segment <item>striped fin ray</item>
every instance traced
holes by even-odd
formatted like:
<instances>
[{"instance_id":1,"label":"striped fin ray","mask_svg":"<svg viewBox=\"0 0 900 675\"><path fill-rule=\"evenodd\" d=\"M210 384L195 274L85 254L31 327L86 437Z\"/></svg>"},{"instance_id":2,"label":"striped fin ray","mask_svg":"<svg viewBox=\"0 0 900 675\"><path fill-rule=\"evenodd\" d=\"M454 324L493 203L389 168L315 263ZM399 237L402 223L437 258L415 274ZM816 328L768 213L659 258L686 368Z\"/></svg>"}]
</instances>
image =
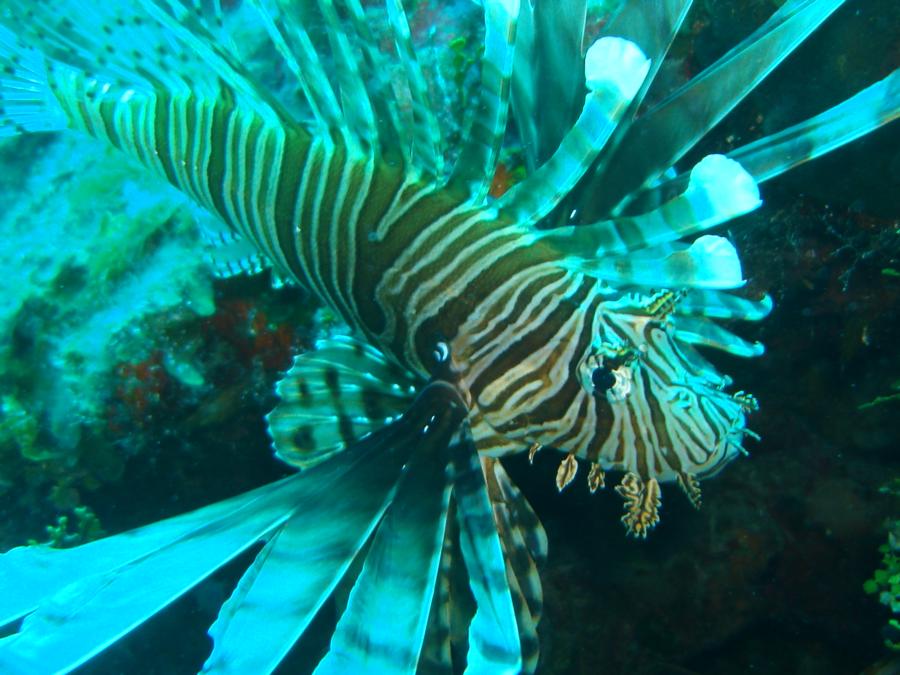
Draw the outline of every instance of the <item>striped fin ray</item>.
<instances>
[{"instance_id":1,"label":"striped fin ray","mask_svg":"<svg viewBox=\"0 0 900 675\"><path fill-rule=\"evenodd\" d=\"M632 99L630 107L604 151L604 156L608 156L617 146L638 109L664 61L674 39L682 25L692 4L692 0L661 0L652 3L626 2L602 31L602 35L624 38L638 45L650 62L650 67L646 77L639 90Z\"/></svg>"},{"instance_id":2,"label":"striped fin ray","mask_svg":"<svg viewBox=\"0 0 900 675\"><path fill-rule=\"evenodd\" d=\"M610 213L626 196L648 184L668 169L739 102L839 6L844 0L791 0L784 5L760 28L720 59L633 123L619 146L619 150L586 185L582 193L584 218L589 221Z\"/></svg>"},{"instance_id":3,"label":"striped fin ray","mask_svg":"<svg viewBox=\"0 0 900 675\"><path fill-rule=\"evenodd\" d=\"M59 672L76 667L145 621L249 546L273 532L294 512L305 520L300 528L312 535L307 552L314 552L326 535L359 540L360 530L374 524L389 486L396 480L403 457L391 459L372 449L381 445L374 442L359 453L348 454L345 460L328 463L313 473L295 476L208 508L101 541L97 548L106 555L98 559L89 555L94 549L60 551L54 560L47 550L15 550L3 557L4 580L25 564L24 557L35 556L32 593L41 593L27 604L37 608L24 621L20 631L0 641L0 666L6 672ZM361 491L354 503L356 521L328 516L347 502L327 498L330 491L347 488ZM308 575L342 565L342 560L325 557L345 550L350 557L355 552L352 544L322 548L319 564L302 567ZM272 631L271 613L265 627Z\"/></svg>"},{"instance_id":4,"label":"striped fin ray","mask_svg":"<svg viewBox=\"0 0 900 675\"><path fill-rule=\"evenodd\" d=\"M470 442L467 446L458 444L454 462L458 473L453 484L460 527L460 540L462 555L468 572L470 588L475 599L477 608L469 628L468 673L519 673L522 667L522 651L511 588L508 581L502 545L497 531L480 461L474 446Z\"/></svg>"},{"instance_id":5,"label":"striped fin ray","mask_svg":"<svg viewBox=\"0 0 900 675\"><path fill-rule=\"evenodd\" d=\"M585 185L591 184L593 175L604 173L605 167L626 135L666 56L692 5L692 0L662 0L650 3L626 2L602 31L602 35L617 36L630 40L640 47L650 60L650 69L640 89L633 98L630 106L595 163L568 200L570 204L577 205ZM600 196L588 193L582 199L593 201Z\"/></svg>"},{"instance_id":6,"label":"striped fin ray","mask_svg":"<svg viewBox=\"0 0 900 675\"><path fill-rule=\"evenodd\" d=\"M233 39L230 32L225 25L225 15L221 0L164 0L165 4L171 6L176 4L190 12L194 21L205 30L208 35L212 36L219 45L223 46L226 51L239 59L243 57L237 44ZM161 0L151 0L157 2Z\"/></svg>"},{"instance_id":7,"label":"striped fin ray","mask_svg":"<svg viewBox=\"0 0 900 675\"><path fill-rule=\"evenodd\" d=\"M570 191L582 177L610 136L646 77L650 64L639 48L629 41L618 38L606 37L596 41L589 49L584 61L585 80L588 91L581 114L552 156L525 180L504 195L497 205L500 210L522 225L535 224L552 210Z\"/></svg>"},{"instance_id":8,"label":"striped fin ray","mask_svg":"<svg viewBox=\"0 0 900 675\"><path fill-rule=\"evenodd\" d=\"M331 649L316 672L328 672L330 663L364 655L342 649L339 636L361 614L359 604L393 590L398 615L387 621L384 614L364 626L383 639L377 644L384 649L390 637L376 631L389 631L405 621L424 628L424 621L403 613L418 601L426 618L432 593L418 594L416 589L402 585L409 582L414 588L422 577L421 570L404 575L404 565L415 566L420 560L411 553L419 547L425 557L432 557L435 578L450 487L440 488L440 483L448 484L446 454L451 437L461 421L461 409L439 389L430 388L404 417L333 461L311 471L310 476L368 448L372 461L383 461L385 466L358 465L343 484L324 485L319 497L321 504L314 518L299 510L285 525L270 553L266 562L246 574L210 631L216 644L203 672L216 673L270 672L306 627L373 531L375 539L365 553L365 564L354 586L365 590L352 593ZM386 585L376 589L370 584L373 572L396 573L380 580ZM345 490L352 498L334 499L333 490ZM397 651L390 654L397 657L407 646L404 633ZM368 606L386 612L391 603ZM425 536L423 530L431 527L433 536ZM354 668L340 672L368 672ZM371 478L375 484L370 488L364 484ZM385 651L373 650L374 655L385 655Z\"/></svg>"},{"instance_id":9,"label":"striped fin ray","mask_svg":"<svg viewBox=\"0 0 900 675\"><path fill-rule=\"evenodd\" d=\"M236 55L230 52L225 45L220 45L208 28L202 17L192 10L191 3L186 4L178 0L148 0L141 5L148 14L159 22L170 34L201 59L204 66L231 88L239 98L242 106L267 120L283 121L292 118L283 107L265 88L256 86L253 77L248 74Z\"/></svg>"},{"instance_id":10,"label":"striped fin ray","mask_svg":"<svg viewBox=\"0 0 900 675\"><path fill-rule=\"evenodd\" d=\"M163 26L149 17L137 7L114 3L97 3L52 1L44 3L11 3L5 9L2 21L28 44L40 50L45 56L119 84L137 85L149 81L161 83L171 91L183 90L190 81L195 88L210 92L218 89L201 60L166 32ZM140 59L134 57L139 48Z\"/></svg>"},{"instance_id":11,"label":"striped fin ray","mask_svg":"<svg viewBox=\"0 0 900 675\"><path fill-rule=\"evenodd\" d=\"M199 97L217 98L225 85L244 107L266 117L285 114L280 105L269 93L257 86L236 57L218 42L216 36L222 34L213 19L208 23L192 2L183 3L176 0L146 0L132 4L49 1L45 3L17 3L9 7L2 21L17 32L29 44L41 50L45 55L117 86L152 89L160 86L173 95L189 92Z\"/></svg>"},{"instance_id":12,"label":"striped fin ray","mask_svg":"<svg viewBox=\"0 0 900 675\"><path fill-rule=\"evenodd\" d=\"M397 492L388 511L379 526L331 642L330 650L314 672L318 675L341 675L345 673L415 673L423 644L432 601L437 583L449 507L451 486L449 448L460 440L447 438L449 422L455 426L452 417L428 421L429 433L437 440L416 450L407 464Z\"/></svg>"},{"instance_id":13,"label":"striped fin ray","mask_svg":"<svg viewBox=\"0 0 900 675\"><path fill-rule=\"evenodd\" d=\"M389 74L390 64L378 48L378 42L371 29L368 18L359 0L343 0L346 12L355 31L362 58L359 63L363 79L370 91L370 101L375 113L382 156L391 157L399 154L405 163L409 161L409 152L412 146L414 137L403 121L397 106Z\"/></svg>"},{"instance_id":14,"label":"striped fin ray","mask_svg":"<svg viewBox=\"0 0 900 675\"><path fill-rule=\"evenodd\" d=\"M781 131L757 140L730 152L727 157L739 162L759 184L805 162L823 155L848 143L900 117L900 70L896 70L887 77L863 90L847 100L815 116ZM689 180L689 175L684 173L636 194L629 204L629 211L660 203L670 195L683 191Z\"/></svg>"},{"instance_id":15,"label":"striped fin ray","mask_svg":"<svg viewBox=\"0 0 900 675\"><path fill-rule=\"evenodd\" d=\"M414 49L407 17L401 0L386 0L387 12L395 43L405 74L411 100L413 127L412 164L436 178L443 174L444 162L442 151L442 137L429 95L426 81Z\"/></svg>"},{"instance_id":16,"label":"striped fin ray","mask_svg":"<svg viewBox=\"0 0 900 675\"><path fill-rule=\"evenodd\" d=\"M28 614L18 631L0 641L0 667L5 672L68 672L123 636L247 548L262 540L267 542L241 581L211 630L216 645L204 672L270 672L305 628L375 530L396 492L411 453L420 453L423 461L445 454L449 436L459 427L464 411L448 387L430 387L401 419L377 432L329 462L251 492L184 515L72 549L55 550L44 547L18 548L0 557L0 617L4 624ZM333 499L342 491L352 499ZM446 461L437 471L446 476ZM442 538L434 537L438 549Z\"/></svg>"},{"instance_id":17,"label":"striped fin ray","mask_svg":"<svg viewBox=\"0 0 900 675\"><path fill-rule=\"evenodd\" d=\"M494 459L490 465L492 475L488 475L488 483L497 489L496 499L492 498L493 502L501 501L509 515L508 522L517 532L516 539L524 543L525 549L536 567L543 567L547 560L548 546L547 536L541 523L536 514L521 492L512 481L500 462Z\"/></svg>"},{"instance_id":18,"label":"striped fin ray","mask_svg":"<svg viewBox=\"0 0 900 675\"><path fill-rule=\"evenodd\" d=\"M719 155L708 155L693 168L688 187L684 192L653 211L631 217L624 217L588 225L563 227L536 233L540 240L575 258L592 260L606 256L627 253L668 243L708 229L757 208L761 204L758 187L752 177L736 162Z\"/></svg>"},{"instance_id":19,"label":"striped fin ray","mask_svg":"<svg viewBox=\"0 0 900 675\"><path fill-rule=\"evenodd\" d=\"M481 87L464 145L453 171L450 182L463 185L474 202L482 201L486 195L497 163L497 158L506 128L509 105L510 80L514 61L516 27L520 10L519 0L488 0L484 7L485 33L485 46L481 64Z\"/></svg>"},{"instance_id":20,"label":"striped fin ray","mask_svg":"<svg viewBox=\"0 0 900 675\"><path fill-rule=\"evenodd\" d=\"M739 337L712 321L703 318L679 317L675 321L675 335L677 339L688 344L712 348L727 352L733 355L747 358L761 356L764 352L764 346L758 342L751 343Z\"/></svg>"},{"instance_id":21,"label":"striped fin ray","mask_svg":"<svg viewBox=\"0 0 900 675\"><path fill-rule=\"evenodd\" d=\"M605 256L574 264L579 270L616 285L639 286L650 288L671 288L732 289L744 285L739 257L734 246L725 238L712 235L702 235L690 244L665 245L640 251L627 256Z\"/></svg>"},{"instance_id":22,"label":"striped fin ray","mask_svg":"<svg viewBox=\"0 0 900 675\"><path fill-rule=\"evenodd\" d=\"M209 261L215 275L220 278L227 278L242 274L256 274L261 272L268 266L268 261L262 257L257 248L231 229L224 229L215 231L202 231L203 238L206 245Z\"/></svg>"},{"instance_id":23,"label":"striped fin ray","mask_svg":"<svg viewBox=\"0 0 900 675\"><path fill-rule=\"evenodd\" d=\"M454 565L459 564L458 534L454 519L455 507L451 500L451 514L445 529L439 568L422 650L416 671L421 675L445 675L452 672L453 662L451 647L451 577Z\"/></svg>"},{"instance_id":24,"label":"striped fin ray","mask_svg":"<svg viewBox=\"0 0 900 675\"><path fill-rule=\"evenodd\" d=\"M543 597L538 565L545 561L547 544L546 535L529 504L510 479L499 460L482 456L482 465L493 509L494 517L504 551L507 567L507 572L516 612L523 659L523 672L531 673L536 670L539 658L539 642L536 630L543 612Z\"/></svg>"},{"instance_id":25,"label":"striped fin ray","mask_svg":"<svg viewBox=\"0 0 900 675\"><path fill-rule=\"evenodd\" d=\"M307 32L301 22L297 20L291 12L282 12L278 0L249 0L254 7L273 45L297 81L305 99L321 132L336 134L343 128L343 120L336 96L322 65L321 60Z\"/></svg>"},{"instance_id":26,"label":"striped fin ray","mask_svg":"<svg viewBox=\"0 0 900 675\"><path fill-rule=\"evenodd\" d=\"M5 625L46 605L57 605L62 609L61 601L74 593L80 580L108 574L117 569L137 564L161 550L167 550L191 539L204 531L224 553L222 563L239 550L251 544L279 522L283 516L276 507L280 502L288 501L293 489L291 478L195 511L71 549L55 549L44 546L16 548L0 556L0 588L2 600L0 615L0 625ZM0 664L9 651L14 640L10 637L0 641ZM227 526L236 521L246 524L230 531ZM21 636L31 627L23 624ZM232 535L235 548L226 539Z\"/></svg>"},{"instance_id":27,"label":"striped fin ray","mask_svg":"<svg viewBox=\"0 0 900 675\"><path fill-rule=\"evenodd\" d=\"M375 348L350 336L336 336L318 342L314 351L302 354L295 359L292 367L276 387L281 401L267 417L268 429L277 456L289 464L302 468L308 468L328 459L357 440L390 423L407 409L415 395L418 382L414 376L390 362Z\"/></svg>"},{"instance_id":28,"label":"striped fin ray","mask_svg":"<svg viewBox=\"0 0 900 675\"><path fill-rule=\"evenodd\" d=\"M335 65L336 78L340 95L344 118L352 133L352 137L361 144L361 148L365 153L377 146L377 131L373 109L354 54L347 35L335 8L333 0L318 0L318 4L327 28L327 35Z\"/></svg>"},{"instance_id":29,"label":"striped fin ray","mask_svg":"<svg viewBox=\"0 0 900 675\"><path fill-rule=\"evenodd\" d=\"M586 18L586 0L556 0L552 2L529 2L521 2L516 42L514 67L511 96L514 119L526 156L526 165L529 171L534 171L553 154L578 115L580 97L584 87L582 47Z\"/></svg>"},{"instance_id":30,"label":"striped fin ray","mask_svg":"<svg viewBox=\"0 0 900 675\"><path fill-rule=\"evenodd\" d=\"M900 69L896 69L884 79L868 87L849 99L808 120L731 152L729 156L740 162L759 183L768 180L806 161L816 158L900 117Z\"/></svg>"},{"instance_id":31,"label":"striped fin ray","mask_svg":"<svg viewBox=\"0 0 900 675\"><path fill-rule=\"evenodd\" d=\"M676 315L695 316L726 320L760 321L768 315L773 307L772 297L767 294L760 300L752 300L716 290L693 289L678 301L674 311Z\"/></svg>"}]
</instances>

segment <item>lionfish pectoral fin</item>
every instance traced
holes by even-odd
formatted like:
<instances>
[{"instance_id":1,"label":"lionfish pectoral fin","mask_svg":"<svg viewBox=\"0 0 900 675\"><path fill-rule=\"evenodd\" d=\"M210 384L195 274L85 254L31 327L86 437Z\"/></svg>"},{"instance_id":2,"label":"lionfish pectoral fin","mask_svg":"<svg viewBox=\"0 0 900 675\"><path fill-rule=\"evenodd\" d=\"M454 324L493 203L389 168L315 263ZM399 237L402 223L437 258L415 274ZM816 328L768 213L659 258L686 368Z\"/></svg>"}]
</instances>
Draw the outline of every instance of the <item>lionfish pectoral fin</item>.
<instances>
[{"instance_id":1,"label":"lionfish pectoral fin","mask_svg":"<svg viewBox=\"0 0 900 675\"><path fill-rule=\"evenodd\" d=\"M412 374L389 361L379 350L351 336L340 335L318 341L314 350L299 355L285 377L278 383L277 392L281 401L267 417L268 427L276 455L285 462L303 468L314 466L346 448L356 440L390 423L408 409L421 382Z\"/></svg>"},{"instance_id":2,"label":"lionfish pectoral fin","mask_svg":"<svg viewBox=\"0 0 900 675\"><path fill-rule=\"evenodd\" d=\"M413 452L390 507L379 525L331 641L330 650L315 671L318 675L350 673L415 673L421 656L438 580L450 506L451 485L450 447L460 441L460 428L439 419L428 423L429 427L437 425Z\"/></svg>"},{"instance_id":3,"label":"lionfish pectoral fin","mask_svg":"<svg viewBox=\"0 0 900 675\"><path fill-rule=\"evenodd\" d=\"M208 263L216 277L224 279L243 274L251 275L260 273L270 265L270 261L263 257L256 245L248 241L233 229L217 222L203 224L200 229L206 252Z\"/></svg>"},{"instance_id":4,"label":"lionfish pectoral fin","mask_svg":"<svg viewBox=\"0 0 900 675\"><path fill-rule=\"evenodd\" d=\"M630 2L622 4L617 13L602 30L602 35L619 36L637 44L650 60L650 70L639 91L632 101L629 112L623 119L623 123L617 129L610 143L604 150L604 157L614 150L622 134L627 131L628 126L665 59L667 53L692 4L692 0L666 0L650 4ZM602 158L595 168L602 167Z\"/></svg>"},{"instance_id":5,"label":"lionfish pectoral fin","mask_svg":"<svg viewBox=\"0 0 900 675\"><path fill-rule=\"evenodd\" d=\"M900 70L895 70L891 74L848 99L817 115L771 135L761 138L728 153L728 157L740 163L758 184L771 179L801 164L830 152L900 117ZM628 208L640 210L643 205L656 204L664 200L665 196L682 192L689 181L689 174L683 173L642 191L634 196Z\"/></svg>"},{"instance_id":6,"label":"lionfish pectoral fin","mask_svg":"<svg viewBox=\"0 0 900 675\"><path fill-rule=\"evenodd\" d=\"M583 63L582 43L585 29L587 0L560 0L556 2L521 2L516 39L514 68L511 89L512 110L529 171L533 171L552 155L578 115L579 103L584 82L582 73Z\"/></svg>"},{"instance_id":7,"label":"lionfish pectoral fin","mask_svg":"<svg viewBox=\"0 0 900 675\"><path fill-rule=\"evenodd\" d=\"M478 673L520 673L523 667L523 650L514 599L514 588L510 583L507 562L479 455L472 442L456 444L454 456L456 475L454 481L454 494L460 530L460 546L469 581L469 587L476 604L476 611L469 626L467 672Z\"/></svg>"},{"instance_id":8,"label":"lionfish pectoral fin","mask_svg":"<svg viewBox=\"0 0 900 675\"><path fill-rule=\"evenodd\" d=\"M3 591L0 614L10 619L28 613L19 631L0 641L0 668L5 672L68 672L120 639L260 539L274 541L263 550L268 564L274 564L286 541L299 547L291 552L308 561L302 568L293 556L291 572L301 578L292 588L292 609L302 605L310 616L323 598L321 588L340 575L377 522L401 470L407 448L391 446L391 433L385 433L322 466L203 509L72 549L56 551L43 547L17 548L0 558ZM263 623L267 634L286 630L269 615ZM297 625L299 612L291 615L290 631ZM299 538L285 537L285 530ZM353 498L335 498L345 494Z\"/></svg>"},{"instance_id":9,"label":"lionfish pectoral fin","mask_svg":"<svg viewBox=\"0 0 900 675\"><path fill-rule=\"evenodd\" d=\"M506 129L509 109L509 92L514 60L517 25L520 9L520 0L488 0L484 4L485 36L485 46L481 70L481 84L464 145L450 178L451 185L460 185L476 203L484 199L496 169L498 155Z\"/></svg>"},{"instance_id":10,"label":"lionfish pectoral fin","mask_svg":"<svg viewBox=\"0 0 900 675\"><path fill-rule=\"evenodd\" d=\"M813 159L854 140L900 117L900 68L880 81L868 87L849 99L816 116L773 135L758 140L728 154L739 162L760 182L770 179L806 161Z\"/></svg>"},{"instance_id":11,"label":"lionfish pectoral fin","mask_svg":"<svg viewBox=\"0 0 900 675\"><path fill-rule=\"evenodd\" d=\"M428 388L404 416L326 462L278 482L194 512L68 550L53 550L42 546L16 549L0 557L0 614L7 623L26 616L19 630L0 641L0 667L5 672L68 672L107 648L243 551L260 541L266 542L210 630L216 644L204 672L271 672L303 631L377 529L370 553L387 549L387 559L399 564L395 555L416 536L424 536L417 562L427 559L433 569L440 554L450 476L448 456L464 415L459 398ZM419 590L431 599L436 571ZM402 586L401 572L384 571L385 577ZM421 636L424 618L412 622ZM382 570L391 570L375 558L371 564ZM421 614L427 616L428 606L423 600ZM390 603L376 607L389 613ZM411 603L413 591L408 591L405 599Z\"/></svg>"},{"instance_id":12,"label":"lionfish pectoral fin","mask_svg":"<svg viewBox=\"0 0 900 675\"><path fill-rule=\"evenodd\" d=\"M410 410L399 420L340 453L333 460L309 470L308 475L317 475L332 465L342 465L361 453L365 456L341 482L327 481L318 492L318 505L303 503L282 526L241 580L210 631L215 647L203 670L208 673L271 672L303 631L361 551L364 559L328 652L315 672L413 672L423 640L443 543L450 491L449 449L465 412L457 399L428 387Z\"/></svg>"},{"instance_id":13,"label":"lionfish pectoral fin","mask_svg":"<svg viewBox=\"0 0 900 675\"><path fill-rule=\"evenodd\" d=\"M766 317L773 309L773 300L767 293L759 300L752 300L717 290L694 289L684 295L675 306L674 314L685 316L698 316L716 319L758 321Z\"/></svg>"},{"instance_id":14,"label":"lionfish pectoral fin","mask_svg":"<svg viewBox=\"0 0 900 675\"><path fill-rule=\"evenodd\" d=\"M497 528L507 564L507 574L517 619L519 638L522 650L523 672L530 673L536 670L540 655L537 627L543 613L543 596L539 570L546 560L547 548L547 537L539 520L522 493L512 482L499 459L482 456L482 466Z\"/></svg>"},{"instance_id":15,"label":"lionfish pectoral fin","mask_svg":"<svg viewBox=\"0 0 900 675\"><path fill-rule=\"evenodd\" d=\"M708 319L695 317L678 317L675 321L675 337L681 342L691 345L697 345L721 350L736 356L748 358L761 356L765 350L764 345L759 342L748 342Z\"/></svg>"}]
</instances>

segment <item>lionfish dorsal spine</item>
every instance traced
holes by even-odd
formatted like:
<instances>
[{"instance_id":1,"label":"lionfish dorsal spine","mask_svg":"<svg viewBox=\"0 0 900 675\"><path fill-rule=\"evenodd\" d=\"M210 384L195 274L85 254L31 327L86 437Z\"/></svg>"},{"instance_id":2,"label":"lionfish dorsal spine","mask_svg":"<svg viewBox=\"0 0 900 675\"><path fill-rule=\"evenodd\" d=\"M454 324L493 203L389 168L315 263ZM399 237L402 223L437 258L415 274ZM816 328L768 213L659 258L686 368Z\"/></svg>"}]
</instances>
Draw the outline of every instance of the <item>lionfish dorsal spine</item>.
<instances>
[{"instance_id":1,"label":"lionfish dorsal spine","mask_svg":"<svg viewBox=\"0 0 900 675\"><path fill-rule=\"evenodd\" d=\"M487 195L507 126L511 80L515 56L516 36L520 6L518 0L507 0L485 3L485 44L481 67L481 84L462 149L450 177L450 185L460 185L473 202L482 202Z\"/></svg>"},{"instance_id":2,"label":"lionfish dorsal spine","mask_svg":"<svg viewBox=\"0 0 900 675\"><path fill-rule=\"evenodd\" d=\"M632 193L650 184L672 166L753 89L814 30L842 4L844 0L790 0L774 13L767 22L705 70L635 120L624 133L615 151L581 187L591 198L585 202L584 219L588 223L609 214L621 212L627 204Z\"/></svg>"},{"instance_id":3,"label":"lionfish dorsal spine","mask_svg":"<svg viewBox=\"0 0 900 675\"><path fill-rule=\"evenodd\" d=\"M639 48L631 42L620 38L606 37L598 40L588 49L584 63L587 92L581 113L550 158L524 181L505 194L496 204L500 211L523 226L536 224L555 208L578 182L596 159L645 80L650 64Z\"/></svg>"}]
</instances>

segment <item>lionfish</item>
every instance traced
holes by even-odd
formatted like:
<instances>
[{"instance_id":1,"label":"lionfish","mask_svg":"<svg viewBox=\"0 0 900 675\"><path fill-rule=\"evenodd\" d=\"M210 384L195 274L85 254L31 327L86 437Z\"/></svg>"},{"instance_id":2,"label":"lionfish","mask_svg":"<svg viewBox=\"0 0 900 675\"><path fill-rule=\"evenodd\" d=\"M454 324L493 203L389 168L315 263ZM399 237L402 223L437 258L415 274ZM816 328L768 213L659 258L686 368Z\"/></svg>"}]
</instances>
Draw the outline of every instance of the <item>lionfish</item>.
<instances>
[{"instance_id":1,"label":"lionfish","mask_svg":"<svg viewBox=\"0 0 900 675\"><path fill-rule=\"evenodd\" d=\"M209 631L214 645L202 672L264 673L273 671L339 585L350 588L326 652L314 672L534 672L543 595L537 570L547 555L547 539L535 514L505 472L499 457L546 447L563 451L555 482L561 490L584 468L591 492L604 486L606 471L620 472L626 531L641 538L658 522L660 483L674 482L699 506L699 481L742 453L746 417L757 405L699 353L709 347L747 358L763 350L727 331L716 320L759 320L770 311L771 301L730 293L743 285L740 261L728 239L704 232L760 206L758 184L896 118L900 109L900 70L818 116L682 171L678 160L843 2L839 0L787 0L767 22L706 69L656 102L647 96L691 1L626 2L602 28L586 30L586 0L484 0L479 80L457 145L433 100L442 83L425 66L402 2L246 0L242 9L261 25L281 68L295 76L298 94L288 103L258 82L240 55L219 0L141 0L133 2L22 1L5 5L0 17L0 136L75 128L119 148L177 186L227 225L216 262L223 272L271 267L276 278L305 287L350 327L297 357L277 389L281 401L267 419L276 454L300 470L285 479L207 507L71 549L23 546L0 557L0 625L22 622L0 645L3 672L66 672L89 660L244 551L261 546ZM488 192L501 152L512 140L521 144L527 176L501 197ZM468 613L450 604L468 597Z\"/></svg>"}]
</instances>

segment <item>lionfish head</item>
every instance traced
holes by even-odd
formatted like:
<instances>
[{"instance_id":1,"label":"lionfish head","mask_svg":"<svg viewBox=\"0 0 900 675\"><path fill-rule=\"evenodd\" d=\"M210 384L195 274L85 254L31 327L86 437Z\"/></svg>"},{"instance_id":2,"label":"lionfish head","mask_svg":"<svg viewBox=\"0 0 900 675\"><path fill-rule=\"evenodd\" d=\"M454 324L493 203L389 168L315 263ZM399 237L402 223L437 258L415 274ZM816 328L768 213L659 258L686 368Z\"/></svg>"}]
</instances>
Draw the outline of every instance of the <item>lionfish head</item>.
<instances>
[{"instance_id":1,"label":"lionfish head","mask_svg":"<svg viewBox=\"0 0 900 675\"><path fill-rule=\"evenodd\" d=\"M617 291L584 275L574 274L562 280L555 299L551 295L539 303L541 310L503 349L470 351L472 362L463 377L471 387L473 403L486 430L481 433L495 449L552 448L565 452L555 480L561 490L575 478L581 460L588 464L587 479L591 492L603 486L607 470L624 475L616 490L626 499L625 524L629 531L641 537L657 522L660 482L677 482L696 507L700 502L698 478L714 474L742 452L747 414L757 407L752 395L727 390L732 382L699 353L697 346L722 349L744 357L761 354L762 345L745 342L699 314L755 318L770 311L769 298L754 302L717 291Z\"/></svg>"}]
</instances>

